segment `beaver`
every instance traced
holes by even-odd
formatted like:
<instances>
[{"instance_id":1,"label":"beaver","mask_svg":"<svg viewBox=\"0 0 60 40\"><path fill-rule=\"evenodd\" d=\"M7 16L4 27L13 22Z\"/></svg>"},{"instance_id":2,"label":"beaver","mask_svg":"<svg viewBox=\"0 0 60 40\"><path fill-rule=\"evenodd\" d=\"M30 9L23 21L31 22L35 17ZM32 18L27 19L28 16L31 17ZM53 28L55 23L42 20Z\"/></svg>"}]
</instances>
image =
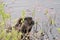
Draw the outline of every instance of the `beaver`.
<instances>
[{"instance_id":1,"label":"beaver","mask_svg":"<svg viewBox=\"0 0 60 40\"><path fill-rule=\"evenodd\" d=\"M25 34L29 35L29 33L30 33L32 28L34 24L34 22L32 18L33 17L25 17L23 22L22 23L23 18L19 18L19 19L15 26L15 29L19 31L17 32L22 32L23 34L22 39ZM28 38L29 38L29 37L28 36Z\"/></svg>"}]
</instances>

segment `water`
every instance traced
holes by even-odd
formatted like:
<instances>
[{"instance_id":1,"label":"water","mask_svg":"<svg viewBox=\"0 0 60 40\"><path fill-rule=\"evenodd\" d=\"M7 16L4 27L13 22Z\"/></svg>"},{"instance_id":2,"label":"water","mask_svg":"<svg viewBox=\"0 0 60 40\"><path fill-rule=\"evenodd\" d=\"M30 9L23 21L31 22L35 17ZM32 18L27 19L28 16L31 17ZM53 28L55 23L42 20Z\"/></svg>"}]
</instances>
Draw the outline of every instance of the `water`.
<instances>
[{"instance_id":1,"label":"water","mask_svg":"<svg viewBox=\"0 0 60 40\"><path fill-rule=\"evenodd\" d=\"M37 29L39 31L40 29L43 29L44 31L47 32L48 35L50 40L53 40L52 38L54 37L56 37L57 40L60 39L60 34L57 32L56 28L60 27L60 22L59 22L60 21L60 17L59 16L60 16L60 0L49 0L49 1L47 0L44 1L43 0L4 0L5 3L7 4L5 5L5 10L7 13L10 13L11 16L11 24L13 24L13 20L21 17L21 11L24 10L26 11L26 16L32 16L32 13L33 11L32 10L35 10L35 15L33 16L34 21L38 21L38 25L40 25L40 26L37 26ZM49 26L49 24L48 24L48 17L45 15L45 9L48 9L48 10L53 10L49 12L49 14L52 18L55 19L56 22L56 26L53 25L52 26ZM37 25L34 25L34 27L32 28L32 32L34 30L34 27L35 27L36 30L36 27L35 26ZM52 34L49 32L50 30L49 29L52 28ZM53 8L53 9L50 9L50 8ZM51 13L51 12L53 12ZM29 10L29 11L28 11ZM55 16L56 16L56 17ZM54 17L55 17L55 18ZM53 36L52 36L53 35ZM45 40L45 39L44 39Z\"/></svg>"}]
</instances>

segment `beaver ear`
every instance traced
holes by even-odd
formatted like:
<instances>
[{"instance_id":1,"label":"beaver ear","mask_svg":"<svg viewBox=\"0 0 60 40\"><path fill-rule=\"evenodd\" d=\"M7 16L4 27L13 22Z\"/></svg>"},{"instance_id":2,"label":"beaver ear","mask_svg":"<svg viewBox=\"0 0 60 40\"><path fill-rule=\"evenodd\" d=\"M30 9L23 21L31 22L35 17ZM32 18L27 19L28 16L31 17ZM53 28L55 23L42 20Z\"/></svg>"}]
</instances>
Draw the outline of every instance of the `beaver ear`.
<instances>
[{"instance_id":1,"label":"beaver ear","mask_svg":"<svg viewBox=\"0 0 60 40\"><path fill-rule=\"evenodd\" d=\"M21 22L22 18L20 18L15 26L19 26L17 25L22 24Z\"/></svg>"}]
</instances>

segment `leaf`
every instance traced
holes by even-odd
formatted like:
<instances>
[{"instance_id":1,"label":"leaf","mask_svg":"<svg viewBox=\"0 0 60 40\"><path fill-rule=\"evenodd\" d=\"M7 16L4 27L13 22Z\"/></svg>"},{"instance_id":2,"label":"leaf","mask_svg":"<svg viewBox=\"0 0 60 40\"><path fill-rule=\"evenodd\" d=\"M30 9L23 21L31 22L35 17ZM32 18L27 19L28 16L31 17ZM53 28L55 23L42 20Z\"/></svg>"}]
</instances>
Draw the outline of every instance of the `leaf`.
<instances>
[{"instance_id":1,"label":"leaf","mask_svg":"<svg viewBox=\"0 0 60 40\"><path fill-rule=\"evenodd\" d=\"M35 16L35 10L33 10L32 15L33 16Z\"/></svg>"},{"instance_id":2,"label":"leaf","mask_svg":"<svg viewBox=\"0 0 60 40\"><path fill-rule=\"evenodd\" d=\"M22 10L22 21L21 22L23 23L25 16L25 12L26 11Z\"/></svg>"},{"instance_id":3,"label":"leaf","mask_svg":"<svg viewBox=\"0 0 60 40\"><path fill-rule=\"evenodd\" d=\"M18 38L17 39L18 33L13 27L12 29L12 33L11 31L12 36L12 40L17 40Z\"/></svg>"},{"instance_id":4,"label":"leaf","mask_svg":"<svg viewBox=\"0 0 60 40\"><path fill-rule=\"evenodd\" d=\"M10 40L11 34L12 33L7 33L5 39L6 40Z\"/></svg>"},{"instance_id":5,"label":"leaf","mask_svg":"<svg viewBox=\"0 0 60 40\"><path fill-rule=\"evenodd\" d=\"M4 4L2 4L4 3L0 4L0 8L4 8Z\"/></svg>"},{"instance_id":6,"label":"leaf","mask_svg":"<svg viewBox=\"0 0 60 40\"><path fill-rule=\"evenodd\" d=\"M4 21L5 20L11 17L9 16L11 15L4 13L2 13L2 17Z\"/></svg>"},{"instance_id":7,"label":"leaf","mask_svg":"<svg viewBox=\"0 0 60 40\"><path fill-rule=\"evenodd\" d=\"M6 30L2 30L0 34L0 39L5 37L6 32L4 31Z\"/></svg>"},{"instance_id":8,"label":"leaf","mask_svg":"<svg viewBox=\"0 0 60 40\"><path fill-rule=\"evenodd\" d=\"M56 22L52 19L51 18L50 24L54 25L55 23Z\"/></svg>"},{"instance_id":9,"label":"leaf","mask_svg":"<svg viewBox=\"0 0 60 40\"><path fill-rule=\"evenodd\" d=\"M10 15L8 14L4 14L4 18L10 18Z\"/></svg>"},{"instance_id":10,"label":"leaf","mask_svg":"<svg viewBox=\"0 0 60 40\"><path fill-rule=\"evenodd\" d=\"M0 21L0 26L4 26L4 21L2 21L1 23Z\"/></svg>"},{"instance_id":11,"label":"leaf","mask_svg":"<svg viewBox=\"0 0 60 40\"><path fill-rule=\"evenodd\" d=\"M0 15L3 15L4 14L4 10L0 10Z\"/></svg>"},{"instance_id":12,"label":"leaf","mask_svg":"<svg viewBox=\"0 0 60 40\"><path fill-rule=\"evenodd\" d=\"M18 34L18 39L22 39L21 38L22 33L20 31Z\"/></svg>"},{"instance_id":13,"label":"leaf","mask_svg":"<svg viewBox=\"0 0 60 40\"><path fill-rule=\"evenodd\" d=\"M22 10L22 18L26 17L25 16L25 12L26 11Z\"/></svg>"},{"instance_id":14,"label":"leaf","mask_svg":"<svg viewBox=\"0 0 60 40\"><path fill-rule=\"evenodd\" d=\"M48 9L45 10L45 15L49 14L48 13Z\"/></svg>"},{"instance_id":15,"label":"leaf","mask_svg":"<svg viewBox=\"0 0 60 40\"><path fill-rule=\"evenodd\" d=\"M57 31L60 32L60 28L57 28Z\"/></svg>"},{"instance_id":16,"label":"leaf","mask_svg":"<svg viewBox=\"0 0 60 40\"><path fill-rule=\"evenodd\" d=\"M55 24L55 22L52 18L52 24Z\"/></svg>"},{"instance_id":17,"label":"leaf","mask_svg":"<svg viewBox=\"0 0 60 40\"><path fill-rule=\"evenodd\" d=\"M4 8L4 4L2 4L4 3L0 4L0 15L2 16L3 20L10 18L10 15L5 13Z\"/></svg>"}]
</instances>

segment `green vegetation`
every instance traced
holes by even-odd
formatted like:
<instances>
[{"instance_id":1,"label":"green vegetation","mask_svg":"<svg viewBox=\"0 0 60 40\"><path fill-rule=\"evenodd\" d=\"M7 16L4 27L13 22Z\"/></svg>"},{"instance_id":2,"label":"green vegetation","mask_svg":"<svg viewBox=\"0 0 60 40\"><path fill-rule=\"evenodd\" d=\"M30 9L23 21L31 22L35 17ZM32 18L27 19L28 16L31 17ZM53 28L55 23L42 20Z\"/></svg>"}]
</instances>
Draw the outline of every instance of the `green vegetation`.
<instances>
[{"instance_id":1,"label":"green vegetation","mask_svg":"<svg viewBox=\"0 0 60 40\"><path fill-rule=\"evenodd\" d=\"M8 33L6 32L5 27L5 23L10 17L11 16L7 13L5 13L4 8L4 4L0 4L0 15L2 18L2 20L0 19L1 20L0 25L0 40L20 40L21 36L22 33L18 33L12 26L12 31Z\"/></svg>"}]
</instances>

